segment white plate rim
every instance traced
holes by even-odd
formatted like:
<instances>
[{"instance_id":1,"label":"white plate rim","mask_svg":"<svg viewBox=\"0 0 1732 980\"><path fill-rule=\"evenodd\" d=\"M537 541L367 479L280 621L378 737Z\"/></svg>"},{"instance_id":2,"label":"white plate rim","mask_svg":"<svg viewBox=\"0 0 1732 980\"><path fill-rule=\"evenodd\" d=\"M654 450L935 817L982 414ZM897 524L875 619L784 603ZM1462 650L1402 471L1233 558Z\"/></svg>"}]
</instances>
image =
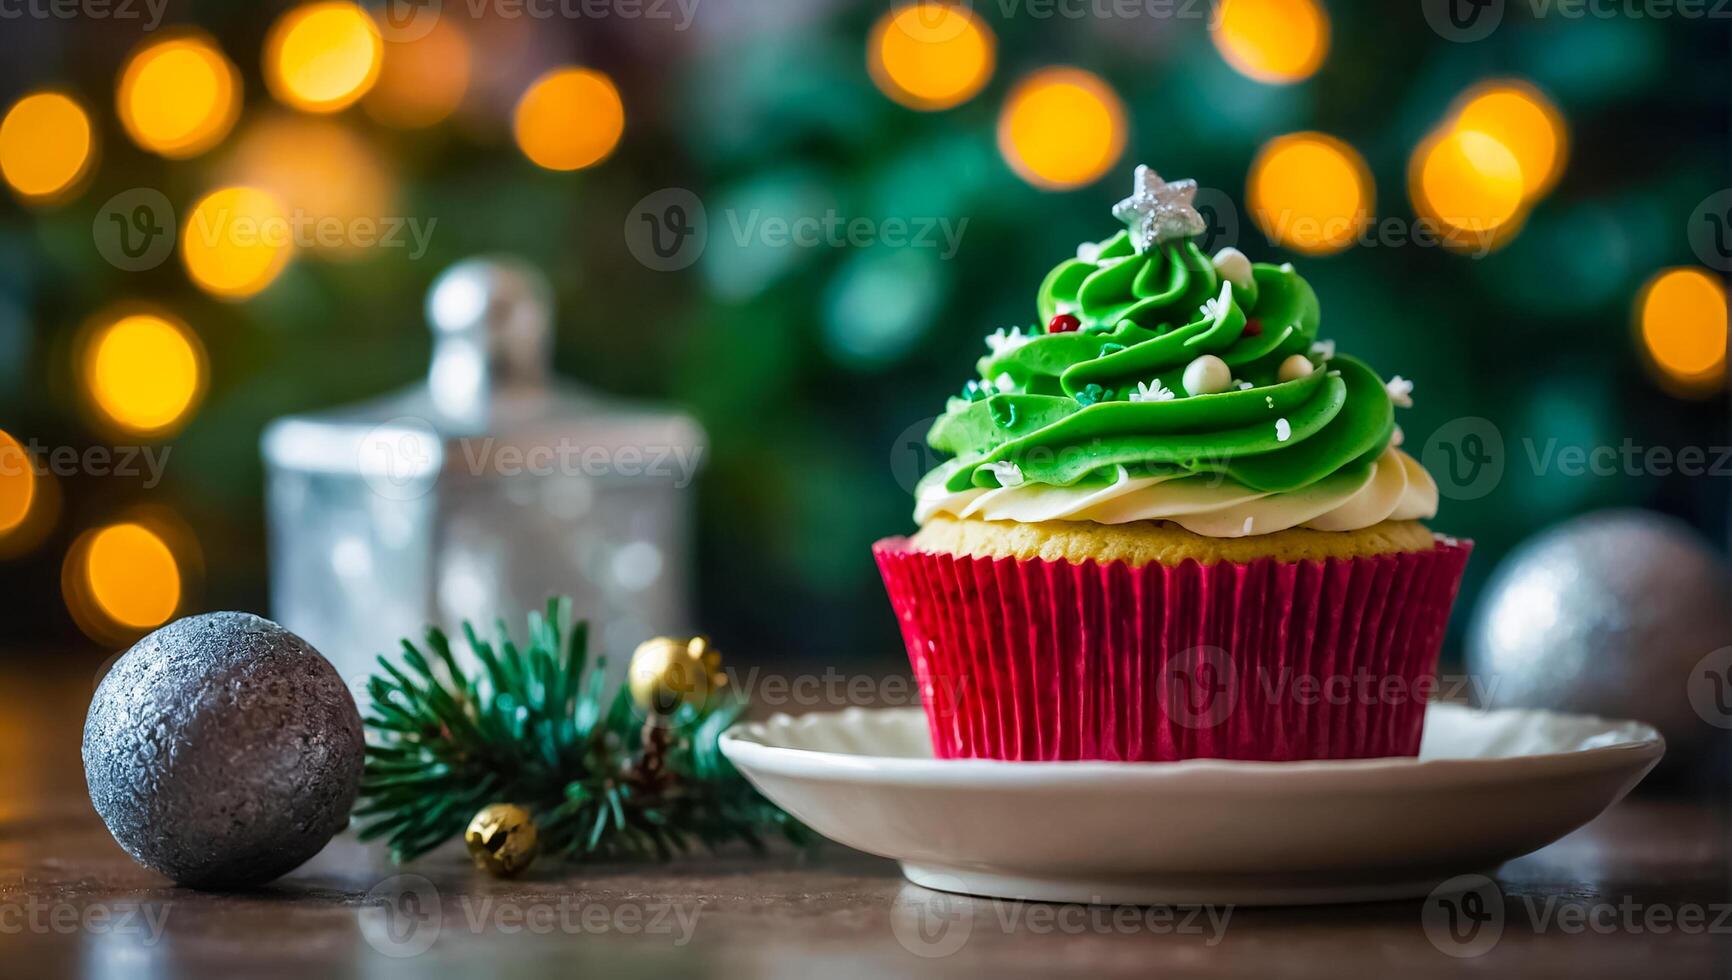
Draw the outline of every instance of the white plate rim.
<instances>
[{"instance_id":1,"label":"white plate rim","mask_svg":"<svg viewBox=\"0 0 1732 980\"><path fill-rule=\"evenodd\" d=\"M1277 762L1194 758L1177 762L950 760L870 755L773 745L764 740L770 727L842 724L868 715L924 713L920 706L872 709L852 707L836 712L813 712L795 716L779 713L761 721L739 722L720 735L720 749L733 763L775 774L850 783L895 783L913 786L949 784L963 774L974 787L1023 785L1033 778L1044 784L1088 784L1129 779L1209 783L1210 793L1242 787L1248 792L1265 792L1271 783L1295 778L1310 783L1323 774L1357 777L1376 775L1381 789L1434 783L1441 776L1454 783L1501 782L1525 776L1565 776L1633 761L1615 757L1628 755L1656 761L1664 754L1665 740L1648 723L1529 708L1481 710L1461 705L1433 705L1438 708L1483 714L1498 712L1542 713L1592 723L1611 731L1628 730L1629 739L1565 751L1485 758L1422 759L1405 757Z\"/></svg>"}]
</instances>

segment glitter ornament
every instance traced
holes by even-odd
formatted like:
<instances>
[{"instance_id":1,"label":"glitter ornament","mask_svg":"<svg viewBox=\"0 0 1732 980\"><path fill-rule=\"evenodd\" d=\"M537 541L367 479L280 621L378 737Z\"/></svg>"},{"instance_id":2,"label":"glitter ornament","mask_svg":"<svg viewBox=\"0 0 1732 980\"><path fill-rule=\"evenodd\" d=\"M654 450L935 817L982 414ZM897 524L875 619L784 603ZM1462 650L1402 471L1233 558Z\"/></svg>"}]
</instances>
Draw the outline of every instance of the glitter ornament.
<instances>
[{"instance_id":1,"label":"glitter ornament","mask_svg":"<svg viewBox=\"0 0 1732 980\"><path fill-rule=\"evenodd\" d=\"M1538 535L1511 552L1488 581L1466 635L1468 662L1489 707L1528 706L1642 720L1655 725L1670 743L1672 757L1682 757L1718 730L1715 720L1703 718L1691 701L1713 704L1712 696L1692 699L1692 687L1713 683L1701 667L1712 654L1732 644L1732 615L1727 600L1732 583L1709 544L1693 529L1673 518L1638 510L1609 510L1577 517Z\"/></svg>"},{"instance_id":2,"label":"glitter ornament","mask_svg":"<svg viewBox=\"0 0 1732 980\"><path fill-rule=\"evenodd\" d=\"M346 825L362 776L364 748L361 719L353 699L334 668L304 640L273 622L246 613L224 612L183 618L144 637L116 662L94 694L85 726L82 754L92 804L117 842L139 863L183 885L202 888L247 887L271 881L307 861Z\"/></svg>"}]
</instances>

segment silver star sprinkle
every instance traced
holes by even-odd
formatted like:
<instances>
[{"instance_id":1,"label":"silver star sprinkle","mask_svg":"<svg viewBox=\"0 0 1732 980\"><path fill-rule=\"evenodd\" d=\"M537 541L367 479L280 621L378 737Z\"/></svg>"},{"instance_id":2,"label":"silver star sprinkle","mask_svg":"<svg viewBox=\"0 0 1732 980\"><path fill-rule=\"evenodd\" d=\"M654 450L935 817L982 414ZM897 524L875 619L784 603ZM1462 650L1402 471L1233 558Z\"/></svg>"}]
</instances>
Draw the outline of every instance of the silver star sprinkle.
<instances>
[{"instance_id":1,"label":"silver star sprinkle","mask_svg":"<svg viewBox=\"0 0 1732 980\"><path fill-rule=\"evenodd\" d=\"M1186 179L1168 183L1147 165L1140 165L1135 169L1133 193L1113 207L1113 216L1127 225L1133 243L1138 252L1145 252L1164 241L1197 235L1203 232L1207 225L1192 204L1198 188L1194 180Z\"/></svg>"}]
</instances>

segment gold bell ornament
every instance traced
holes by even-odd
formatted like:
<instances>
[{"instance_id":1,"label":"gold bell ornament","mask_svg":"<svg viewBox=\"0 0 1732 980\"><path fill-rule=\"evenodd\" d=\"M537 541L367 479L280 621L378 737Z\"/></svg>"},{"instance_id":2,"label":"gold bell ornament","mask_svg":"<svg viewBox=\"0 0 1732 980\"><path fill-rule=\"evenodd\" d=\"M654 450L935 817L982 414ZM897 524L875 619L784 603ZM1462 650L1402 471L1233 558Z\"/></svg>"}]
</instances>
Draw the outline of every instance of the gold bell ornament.
<instances>
[{"instance_id":1,"label":"gold bell ornament","mask_svg":"<svg viewBox=\"0 0 1732 980\"><path fill-rule=\"evenodd\" d=\"M525 807L508 803L496 803L485 807L476 814L468 826L464 836L468 851L477 867L497 877L513 877L526 869L533 863L538 851L537 830L531 814Z\"/></svg>"},{"instance_id":2,"label":"gold bell ornament","mask_svg":"<svg viewBox=\"0 0 1732 980\"><path fill-rule=\"evenodd\" d=\"M726 685L726 677L721 667L721 655L704 635L686 639L659 637L641 643L633 653L628 673L629 688L634 701L641 709L660 715L672 715L683 703L702 707L715 692Z\"/></svg>"}]
</instances>

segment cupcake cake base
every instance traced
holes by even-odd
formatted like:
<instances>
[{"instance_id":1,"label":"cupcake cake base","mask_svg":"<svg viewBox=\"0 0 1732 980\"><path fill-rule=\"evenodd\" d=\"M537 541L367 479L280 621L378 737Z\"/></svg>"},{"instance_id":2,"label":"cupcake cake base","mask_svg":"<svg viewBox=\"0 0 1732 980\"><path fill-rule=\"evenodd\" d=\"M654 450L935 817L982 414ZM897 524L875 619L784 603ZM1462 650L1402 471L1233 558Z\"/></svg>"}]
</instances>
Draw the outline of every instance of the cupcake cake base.
<instances>
[{"instance_id":1,"label":"cupcake cake base","mask_svg":"<svg viewBox=\"0 0 1732 980\"><path fill-rule=\"evenodd\" d=\"M1243 561L1187 556L1170 562L1177 541L1153 526L1147 529L1105 528L1124 556L1070 560L1063 536L1014 540L1027 526L950 529L878 542L874 550L920 686L937 757L1038 761L1071 760L1171 761L1198 758L1282 761L1416 755L1444 628L1472 544L1382 524L1357 538L1337 533L1291 539L1293 548L1330 547L1340 554L1287 558L1265 538L1263 556ZM1099 540L1076 543L1088 555L1116 555ZM957 552L933 549L935 536L947 534ZM1208 538L1210 548L1230 548L1232 543Z\"/></svg>"}]
</instances>

